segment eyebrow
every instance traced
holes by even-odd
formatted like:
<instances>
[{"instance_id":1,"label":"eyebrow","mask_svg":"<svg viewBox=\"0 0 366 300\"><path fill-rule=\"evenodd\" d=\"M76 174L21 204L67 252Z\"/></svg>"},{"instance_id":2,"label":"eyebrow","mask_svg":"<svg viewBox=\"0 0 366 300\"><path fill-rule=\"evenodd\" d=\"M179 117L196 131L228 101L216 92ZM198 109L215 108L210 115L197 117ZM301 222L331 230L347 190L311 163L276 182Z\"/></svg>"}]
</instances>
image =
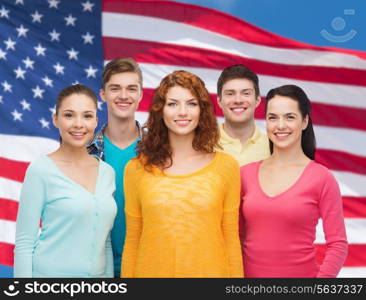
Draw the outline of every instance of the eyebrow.
<instances>
[{"instance_id":1,"label":"eyebrow","mask_svg":"<svg viewBox=\"0 0 366 300\"><path fill-rule=\"evenodd\" d=\"M293 112L288 112L290 113L286 113L283 115L299 115L297 113ZM275 113L268 113L268 115L278 115Z\"/></svg>"},{"instance_id":2,"label":"eyebrow","mask_svg":"<svg viewBox=\"0 0 366 300\"><path fill-rule=\"evenodd\" d=\"M66 109L66 110L61 111L63 112L76 112L74 110ZM83 111L83 113L94 113L94 111L89 110L87 111Z\"/></svg>"},{"instance_id":3,"label":"eyebrow","mask_svg":"<svg viewBox=\"0 0 366 300\"><path fill-rule=\"evenodd\" d=\"M196 98L191 98L193 99L185 100L184 99L185 102L198 101ZM170 100L175 102L179 102L181 101L173 98L167 98L167 100Z\"/></svg>"},{"instance_id":4,"label":"eyebrow","mask_svg":"<svg viewBox=\"0 0 366 300\"><path fill-rule=\"evenodd\" d=\"M250 88L246 88L244 89L239 90L241 91L254 91L254 89ZM234 89L224 89L224 93L226 91L237 91Z\"/></svg>"},{"instance_id":5,"label":"eyebrow","mask_svg":"<svg viewBox=\"0 0 366 300\"><path fill-rule=\"evenodd\" d=\"M121 87L121 85L117 84L109 84L108 86L107 84L107 88L112 87ZM127 87L134 87L139 88L139 85L137 84L129 84L131 85L127 85Z\"/></svg>"}]
</instances>

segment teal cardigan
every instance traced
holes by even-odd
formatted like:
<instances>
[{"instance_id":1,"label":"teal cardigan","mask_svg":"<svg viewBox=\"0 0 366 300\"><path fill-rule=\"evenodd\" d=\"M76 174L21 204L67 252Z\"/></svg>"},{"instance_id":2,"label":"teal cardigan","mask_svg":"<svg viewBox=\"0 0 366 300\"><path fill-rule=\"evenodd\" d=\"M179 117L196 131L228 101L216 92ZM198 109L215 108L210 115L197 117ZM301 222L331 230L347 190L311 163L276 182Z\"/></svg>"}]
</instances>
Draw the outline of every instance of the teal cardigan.
<instances>
[{"instance_id":1,"label":"teal cardigan","mask_svg":"<svg viewBox=\"0 0 366 300\"><path fill-rule=\"evenodd\" d=\"M115 174L113 169L100 159L95 194L93 194L64 174L48 156L43 156L28 167L21 193L16 228L16 241L14 263L14 277L113 277L113 258L110 235L117 209L113 196L115 191ZM40 230L40 219L42 219L42 225Z\"/></svg>"}]
</instances>

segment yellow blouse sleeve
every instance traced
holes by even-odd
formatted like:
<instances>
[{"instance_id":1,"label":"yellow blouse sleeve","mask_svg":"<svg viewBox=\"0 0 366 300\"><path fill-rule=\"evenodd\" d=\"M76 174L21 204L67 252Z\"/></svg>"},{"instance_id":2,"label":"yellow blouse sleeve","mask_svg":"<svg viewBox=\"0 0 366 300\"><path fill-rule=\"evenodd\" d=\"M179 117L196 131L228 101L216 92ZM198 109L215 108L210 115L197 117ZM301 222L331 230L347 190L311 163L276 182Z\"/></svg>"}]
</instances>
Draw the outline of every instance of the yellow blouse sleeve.
<instances>
[{"instance_id":1,"label":"yellow blouse sleeve","mask_svg":"<svg viewBox=\"0 0 366 300\"><path fill-rule=\"evenodd\" d=\"M223 216L222 227L229 261L230 275L231 277L240 278L244 276L241 249L239 237L239 219L240 189L240 171L239 164L233 159L230 156L226 161L225 172L226 172L225 176L227 180L226 190L224 202L224 212Z\"/></svg>"},{"instance_id":2,"label":"yellow blouse sleeve","mask_svg":"<svg viewBox=\"0 0 366 300\"><path fill-rule=\"evenodd\" d=\"M125 207L126 225L126 235L123 253L122 255L121 272L121 277L126 278L135 277L135 269L137 254L142 228L142 222L141 207L138 195L138 181L142 175L140 169L139 161L136 159L132 159L127 165L125 169L124 178Z\"/></svg>"}]
</instances>

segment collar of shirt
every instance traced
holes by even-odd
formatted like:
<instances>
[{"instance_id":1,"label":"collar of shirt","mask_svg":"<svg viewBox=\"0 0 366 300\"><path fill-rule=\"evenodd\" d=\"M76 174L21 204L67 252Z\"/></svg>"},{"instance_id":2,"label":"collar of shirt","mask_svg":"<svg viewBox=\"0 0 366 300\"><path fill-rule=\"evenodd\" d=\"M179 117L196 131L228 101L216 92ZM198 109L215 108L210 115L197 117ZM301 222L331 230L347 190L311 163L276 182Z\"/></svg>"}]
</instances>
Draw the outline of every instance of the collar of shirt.
<instances>
[{"instance_id":1,"label":"collar of shirt","mask_svg":"<svg viewBox=\"0 0 366 300\"><path fill-rule=\"evenodd\" d=\"M219 129L221 138L220 139L221 144L234 144L239 143L240 145L240 141L238 138L234 138L228 135L225 131L223 125L225 124L220 124ZM260 140L260 131L256 124L255 126L255 129L253 135L247 140L245 144L252 143L254 144Z\"/></svg>"},{"instance_id":2,"label":"collar of shirt","mask_svg":"<svg viewBox=\"0 0 366 300\"><path fill-rule=\"evenodd\" d=\"M98 157L103 160L104 160L104 132L107 126L106 122L101 128L94 136L90 143L87 145L87 149L89 153ZM138 127L139 133L139 138L141 138L142 134L142 129L139 122L136 119L136 126Z\"/></svg>"}]
</instances>

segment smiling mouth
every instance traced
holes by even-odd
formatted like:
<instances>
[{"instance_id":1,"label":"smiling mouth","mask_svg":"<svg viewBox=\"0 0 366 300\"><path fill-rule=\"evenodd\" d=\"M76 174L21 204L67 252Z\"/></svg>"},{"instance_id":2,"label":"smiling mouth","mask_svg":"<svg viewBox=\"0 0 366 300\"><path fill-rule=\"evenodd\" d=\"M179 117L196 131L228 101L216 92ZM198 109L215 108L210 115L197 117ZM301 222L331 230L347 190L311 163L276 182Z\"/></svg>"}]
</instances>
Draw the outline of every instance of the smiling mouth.
<instances>
[{"instance_id":1,"label":"smiling mouth","mask_svg":"<svg viewBox=\"0 0 366 300\"><path fill-rule=\"evenodd\" d=\"M72 132L70 132L68 133L76 139L82 139L86 134L87 133Z\"/></svg>"},{"instance_id":2,"label":"smiling mouth","mask_svg":"<svg viewBox=\"0 0 366 300\"><path fill-rule=\"evenodd\" d=\"M191 121L192 120L175 120L174 122L179 126L184 127L188 125Z\"/></svg>"},{"instance_id":3,"label":"smiling mouth","mask_svg":"<svg viewBox=\"0 0 366 300\"><path fill-rule=\"evenodd\" d=\"M237 107L235 108L231 108L229 109L235 113L235 114L239 114L244 112L248 109L247 108L241 107Z\"/></svg>"},{"instance_id":4,"label":"smiling mouth","mask_svg":"<svg viewBox=\"0 0 366 300\"><path fill-rule=\"evenodd\" d=\"M292 134L288 132L283 132L285 133L275 133L274 135L278 138L284 138L289 136L290 135Z\"/></svg>"},{"instance_id":5,"label":"smiling mouth","mask_svg":"<svg viewBox=\"0 0 366 300\"><path fill-rule=\"evenodd\" d=\"M119 108L124 109L128 109L132 104L133 103L127 102L115 102L116 106Z\"/></svg>"}]
</instances>

